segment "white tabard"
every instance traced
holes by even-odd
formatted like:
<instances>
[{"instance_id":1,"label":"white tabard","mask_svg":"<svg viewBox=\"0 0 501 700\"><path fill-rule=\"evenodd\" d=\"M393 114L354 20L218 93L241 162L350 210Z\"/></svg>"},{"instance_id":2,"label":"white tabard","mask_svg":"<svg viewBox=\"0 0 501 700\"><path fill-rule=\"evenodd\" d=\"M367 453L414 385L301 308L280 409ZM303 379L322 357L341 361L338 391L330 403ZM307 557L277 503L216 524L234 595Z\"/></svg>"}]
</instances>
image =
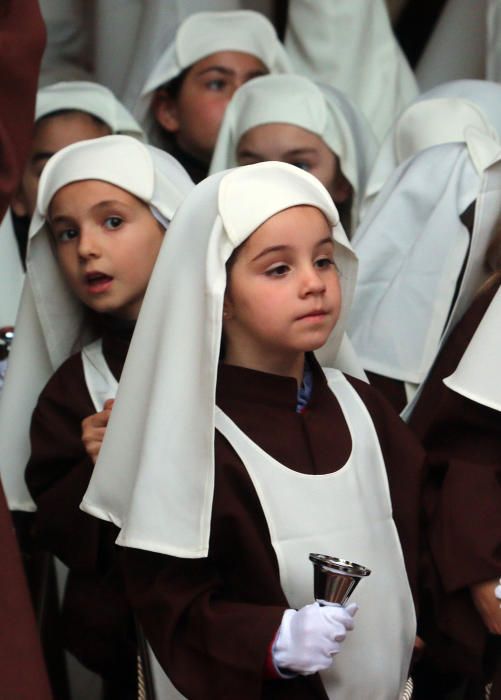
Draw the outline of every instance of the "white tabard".
<instances>
[{"instance_id":1,"label":"white tabard","mask_svg":"<svg viewBox=\"0 0 501 700\"><path fill-rule=\"evenodd\" d=\"M313 568L308 558L310 552L322 553L354 561L370 568L373 573L360 583L353 597L360 607L356 617L355 630L349 634L331 668L321 674L328 697L337 700L396 700L402 694L407 677L415 636L415 614L401 547L393 517L387 475L376 431L365 405L341 372L329 369L325 371L331 389L339 402L352 437L352 451L346 464L339 471L323 475L313 475L296 472L279 463L248 438L220 409L216 409L216 427L228 440L244 463L261 502L278 562L282 587L290 605L298 609L313 600Z\"/></svg>"}]
</instances>

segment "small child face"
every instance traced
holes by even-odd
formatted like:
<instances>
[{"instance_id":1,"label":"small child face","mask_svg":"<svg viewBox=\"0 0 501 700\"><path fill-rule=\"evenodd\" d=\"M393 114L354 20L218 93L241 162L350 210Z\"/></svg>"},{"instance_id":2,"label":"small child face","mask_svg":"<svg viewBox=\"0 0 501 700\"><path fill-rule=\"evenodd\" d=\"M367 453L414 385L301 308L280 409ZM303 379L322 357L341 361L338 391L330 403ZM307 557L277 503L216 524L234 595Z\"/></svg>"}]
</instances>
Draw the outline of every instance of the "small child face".
<instances>
[{"instance_id":1,"label":"small child face","mask_svg":"<svg viewBox=\"0 0 501 700\"><path fill-rule=\"evenodd\" d=\"M237 161L239 165L246 165L259 162L272 160L290 163L305 170L313 175L326 187L335 203L339 204L345 201L351 195L351 187L339 168L337 157L319 136L299 126L283 123L270 123L254 127L242 135L237 147Z\"/></svg>"},{"instance_id":2,"label":"small child face","mask_svg":"<svg viewBox=\"0 0 501 700\"><path fill-rule=\"evenodd\" d=\"M104 124L101 124L88 114L76 111L44 117L36 123L29 158L23 174L20 188L13 201L12 208L17 215L32 217L36 207L36 201L40 176L49 158L64 147L79 141L96 138L111 134L110 128Z\"/></svg>"},{"instance_id":3,"label":"small child face","mask_svg":"<svg viewBox=\"0 0 501 700\"><path fill-rule=\"evenodd\" d=\"M326 342L339 316L341 305L341 289L334 261L334 245L329 224L320 210L309 206L298 206L283 211L270 218L253 233L239 250L230 272L224 304L224 331L229 357L236 351L245 353L244 366L266 369L271 360L276 368L282 358L288 362L306 351L318 349Z\"/></svg>"},{"instance_id":4,"label":"small child face","mask_svg":"<svg viewBox=\"0 0 501 700\"><path fill-rule=\"evenodd\" d=\"M137 318L148 282L164 236L164 230L154 217L146 204L119 187L98 180L87 180L69 184L61 188L52 199L49 211L49 223L54 239L56 256L65 277L75 295L86 305L95 311L131 320Z\"/></svg>"},{"instance_id":5,"label":"small child face","mask_svg":"<svg viewBox=\"0 0 501 700\"><path fill-rule=\"evenodd\" d=\"M257 57L250 54L236 51L223 51L212 54L198 61L191 66L184 79L179 94L174 99L164 90L158 90L154 103L153 109L157 122L165 129L175 135L177 144L188 153L206 163L210 162L222 119L228 103L236 89L252 78L269 73L266 67Z\"/></svg>"}]
</instances>

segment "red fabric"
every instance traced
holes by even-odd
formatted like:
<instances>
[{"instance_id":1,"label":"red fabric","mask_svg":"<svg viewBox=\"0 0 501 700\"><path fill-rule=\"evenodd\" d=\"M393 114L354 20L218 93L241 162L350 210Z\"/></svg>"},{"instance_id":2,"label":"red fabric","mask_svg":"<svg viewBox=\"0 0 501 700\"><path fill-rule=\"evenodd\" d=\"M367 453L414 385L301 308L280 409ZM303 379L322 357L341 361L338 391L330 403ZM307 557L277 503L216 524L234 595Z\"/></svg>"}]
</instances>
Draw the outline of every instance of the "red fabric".
<instances>
[{"instance_id":1,"label":"red fabric","mask_svg":"<svg viewBox=\"0 0 501 700\"><path fill-rule=\"evenodd\" d=\"M2 219L20 180L31 142L34 117L34 107L40 64L45 42L45 29L38 5L37 0L3 0L0 6L0 203L0 219Z\"/></svg>"}]
</instances>

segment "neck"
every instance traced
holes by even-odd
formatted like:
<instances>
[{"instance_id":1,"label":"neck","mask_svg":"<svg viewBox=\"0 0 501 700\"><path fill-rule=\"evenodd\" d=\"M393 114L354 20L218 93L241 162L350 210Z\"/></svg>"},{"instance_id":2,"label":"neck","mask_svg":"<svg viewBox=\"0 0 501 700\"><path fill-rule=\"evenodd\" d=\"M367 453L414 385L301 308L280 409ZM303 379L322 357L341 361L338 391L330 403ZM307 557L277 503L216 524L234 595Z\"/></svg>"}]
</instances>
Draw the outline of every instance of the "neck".
<instances>
[{"instance_id":1,"label":"neck","mask_svg":"<svg viewBox=\"0 0 501 700\"><path fill-rule=\"evenodd\" d=\"M275 356L271 352L264 357L256 358L245 352L239 352L230 346L226 350L224 360L224 364L232 365L276 375L295 378L299 387L303 380L305 356L304 352L294 353L289 356Z\"/></svg>"}]
</instances>

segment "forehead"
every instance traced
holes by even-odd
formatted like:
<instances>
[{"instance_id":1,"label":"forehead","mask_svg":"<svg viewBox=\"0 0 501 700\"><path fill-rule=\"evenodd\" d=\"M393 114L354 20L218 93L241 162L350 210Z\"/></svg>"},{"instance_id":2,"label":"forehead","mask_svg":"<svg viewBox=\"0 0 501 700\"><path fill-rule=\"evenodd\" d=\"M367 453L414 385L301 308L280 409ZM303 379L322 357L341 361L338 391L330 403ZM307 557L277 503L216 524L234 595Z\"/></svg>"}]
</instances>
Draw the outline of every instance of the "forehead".
<instances>
[{"instance_id":1,"label":"forehead","mask_svg":"<svg viewBox=\"0 0 501 700\"><path fill-rule=\"evenodd\" d=\"M212 68L223 68L229 71L239 73L245 72L260 73L268 73L268 70L264 63L256 56L250 53L235 51L218 51L207 56L195 62L188 71L188 75L196 75L203 71L209 70Z\"/></svg>"},{"instance_id":2,"label":"forehead","mask_svg":"<svg viewBox=\"0 0 501 700\"><path fill-rule=\"evenodd\" d=\"M140 208L147 207L147 205L132 194L118 186L99 180L81 180L83 181L72 182L60 188L54 195L51 200L49 208L49 216L52 217L63 211L70 216L72 212L77 213L102 203L110 201L121 203L129 207Z\"/></svg>"},{"instance_id":3,"label":"forehead","mask_svg":"<svg viewBox=\"0 0 501 700\"><path fill-rule=\"evenodd\" d=\"M294 245L301 242L306 245L315 244L326 238L332 239L332 230L325 216L321 210L313 206L307 205L299 205L281 211L270 217L250 235L244 245L254 249L264 246L275 245Z\"/></svg>"},{"instance_id":4,"label":"forehead","mask_svg":"<svg viewBox=\"0 0 501 700\"><path fill-rule=\"evenodd\" d=\"M240 138L238 142L238 151L254 148L257 150L261 149L287 152L287 151L299 149L312 149L322 153L331 153L330 149L320 136L298 125L280 122L257 125L246 131Z\"/></svg>"},{"instance_id":5,"label":"forehead","mask_svg":"<svg viewBox=\"0 0 501 700\"><path fill-rule=\"evenodd\" d=\"M66 146L82 140L91 139L112 134L109 126L96 120L93 116L87 113L78 111L72 111L59 114L49 115L37 121L35 126L32 150L44 150L52 152L56 152Z\"/></svg>"}]
</instances>

